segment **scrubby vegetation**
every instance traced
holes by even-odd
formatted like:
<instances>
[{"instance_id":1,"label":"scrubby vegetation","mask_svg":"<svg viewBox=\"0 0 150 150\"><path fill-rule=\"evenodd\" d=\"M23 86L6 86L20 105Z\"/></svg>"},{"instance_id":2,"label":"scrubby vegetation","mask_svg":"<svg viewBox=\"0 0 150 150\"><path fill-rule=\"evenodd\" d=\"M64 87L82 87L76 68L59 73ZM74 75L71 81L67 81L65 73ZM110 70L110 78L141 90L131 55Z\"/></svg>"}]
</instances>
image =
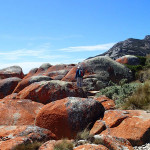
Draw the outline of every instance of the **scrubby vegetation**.
<instances>
[{"instance_id":1,"label":"scrubby vegetation","mask_svg":"<svg viewBox=\"0 0 150 150\"><path fill-rule=\"evenodd\" d=\"M38 142L36 141L32 143L27 143L29 144L25 143L21 144L16 146L13 150L38 150L39 148L43 143L44 142Z\"/></svg>"},{"instance_id":2,"label":"scrubby vegetation","mask_svg":"<svg viewBox=\"0 0 150 150\"><path fill-rule=\"evenodd\" d=\"M134 93L129 97L128 97L122 106L123 109L141 109L150 110L150 81L146 81L143 85L140 85Z\"/></svg>"},{"instance_id":3,"label":"scrubby vegetation","mask_svg":"<svg viewBox=\"0 0 150 150\"><path fill-rule=\"evenodd\" d=\"M54 150L73 150L73 143L68 141L65 139L64 138L61 142L54 145Z\"/></svg>"},{"instance_id":4,"label":"scrubby vegetation","mask_svg":"<svg viewBox=\"0 0 150 150\"><path fill-rule=\"evenodd\" d=\"M123 105L125 98L126 98L132 94L136 89L138 87L139 83L125 83L126 80L124 79L120 81L119 85L115 84L111 82L110 84L112 85L110 86L100 90L100 92L96 95L97 97L101 95L104 95L108 97L109 98L114 100L118 108L122 103Z\"/></svg>"}]
</instances>

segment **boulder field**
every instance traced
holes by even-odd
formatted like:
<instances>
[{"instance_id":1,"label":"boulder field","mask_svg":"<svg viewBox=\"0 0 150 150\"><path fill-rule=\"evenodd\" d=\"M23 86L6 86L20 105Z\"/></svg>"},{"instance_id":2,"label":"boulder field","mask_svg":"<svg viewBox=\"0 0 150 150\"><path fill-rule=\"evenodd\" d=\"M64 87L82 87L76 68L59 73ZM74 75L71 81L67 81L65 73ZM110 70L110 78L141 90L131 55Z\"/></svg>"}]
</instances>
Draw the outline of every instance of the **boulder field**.
<instances>
[{"instance_id":1,"label":"boulder field","mask_svg":"<svg viewBox=\"0 0 150 150\"><path fill-rule=\"evenodd\" d=\"M133 80L132 72L122 64L106 56L100 56L83 61L77 65L75 64L64 65L66 64L52 65L48 63L42 65L38 68L33 68L26 76L24 74L19 66L13 66L0 70L0 150L12 150L17 146L21 144L31 144L37 141L42 143L38 150L53 150L56 144L62 141L62 138L67 138L71 140L67 140L73 143L73 149L78 150L82 149L89 150L96 150L100 149L125 150L127 149L132 150L134 146L139 146L150 142L150 114L148 111L138 110L118 110L116 109L114 100L110 99L103 95L96 97L88 98L88 92L95 90L97 91L109 85L110 80L116 83L125 78L129 81ZM78 88L76 84L75 74L78 65L80 65L84 69L83 88ZM89 132L88 138L83 140L77 140L76 134L83 131L88 128Z\"/></svg>"}]
</instances>

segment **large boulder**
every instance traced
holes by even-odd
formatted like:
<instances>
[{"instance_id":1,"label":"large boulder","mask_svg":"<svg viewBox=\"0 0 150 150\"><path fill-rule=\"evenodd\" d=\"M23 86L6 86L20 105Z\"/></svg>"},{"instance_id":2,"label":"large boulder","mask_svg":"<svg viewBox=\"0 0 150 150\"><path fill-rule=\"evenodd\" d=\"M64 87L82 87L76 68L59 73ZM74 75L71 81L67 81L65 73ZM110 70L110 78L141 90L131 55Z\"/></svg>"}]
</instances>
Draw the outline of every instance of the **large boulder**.
<instances>
[{"instance_id":1,"label":"large boulder","mask_svg":"<svg viewBox=\"0 0 150 150\"><path fill-rule=\"evenodd\" d=\"M33 144L35 142L47 142L45 141L56 139L56 136L50 131L46 129L41 128L36 126L0 126L0 149L3 150L11 150L17 148L15 147L21 145ZM19 150L22 148L20 146L20 148L18 147Z\"/></svg>"},{"instance_id":2,"label":"large boulder","mask_svg":"<svg viewBox=\"0 0 150 150\"><path fill-rule=\"evenodd\" d=\"M128 68L121 64L115 61L108 57L104 56L100 56L98 57L89 59L84 61L80 63L80 65L83 69L85 73L83 80L84 85L87 89L88 90L98 90L107 86L110 80L113 82L118 83L121 79L125 78L129 80L127 81L131 81L133 77L132 78L132 73ZM76 69L76 65L73 70L72 68L68 74L61 80L66 81L74 81L75 79Z\"/></svg>"},{"instance_id":3,"label":"large boulder","mask_svg":"<svg viewBox=\"0 0 150 150\"><path fill-rule=\"evenodd\" d=\"M36 118L36 125L40 127L45 128L51 130L59 139L63 138L61 137L74 138L77 133L77 132L81 131L87 127L88 126L92 126L95 121L99 118L102 118L105 110L101 103L97 101L92 99L88 99L73 97L69 97L64 99L53 102L50 103L44 106L38 114Z\"/></svg>"},{"instance_id":4,"label":"large boulder","mask_svg":"<svg viewBox=\"0 0 150 150\"><path fill-rule=\"evenodd\" d=\"M104 134L107 135L107 134L118 137L119 138L124 138L130 141L133 146L143 145L144 144L148 142L150 142L150 115L148 112L141 110L128 110L124 111L118 110L109 110L107 111L106 111L104 116L103 121L105 121L107 128L100 134Z\"/></svg>"},{"instance_id":5,"label":"large boulder","mask_svg":"<svg viewBox=\"0 0 150 150\"><path fill-rule=\"evenodd\" d=\"M8 78L0 80L0 99L4 98L6 96L11 94L17 85L21 80L20 78L16 77L10 77L12 78Z\"/></svg>"},{"instance_id":6,"label":"large boulder","mask_svg":"<svg viewBox=\"0 0 150 150\"><path fill-rule=\"evenodd\" d=\"M22 73L22 68L18 66L10 66L12 67L8 67L0 70L0 79L3 79L13 77L17 77L22 79L24 76L23 71Z\"/></svg>"},{"instance_id":7,"label":"large boulder","mask_svg":"<svg viewBox=\"0 0 150 150\"><path fill-rule=\"evenodd\" d=\"M140 61L138 57L131 55L126 55L121 57L117 59L116 58L116 62L123 63L121 64L135 65L139 65L140 63Z\"/></svg>"},{"instance_id":8,"label":"large boulder","mask_svg":"<svg viewBox=\"0 0 150 150\"><path fill-rule=\"evenodd\" d=\"M4 99L0 100L0 125L30 125L34 125L35 118L37 114L43 106L43 104L31 101L32 100L23 99L19 100L13 99Z\"/></svg>"},{"instance_id":9,"label":"large boulder","mask_svg":"<svg viewBox=\"0 0 150 150\"><path fill-rule=\"evenodd\" d=\"M31 77L23 79L17 86L14 90L13 93L17 93L24 89L26 87L35 82L45 81L49 81L52 80L50 77L46 76L31 76Z\"/></svg>"},{"instance_id":10,"label":"large boulder","mask_svg":"<svg viewBox=\"0 0 150 150\"><path fill-rule=\"evenodd\" d=\"M21 99L31 99L31 100L39 102L44 104L67 97L86 97L86 96L85 92L81 89L77 88L74 84L70 82L66 82L57 80L53 80L51 81L46 81L36 82L28 86L21 91L20 91L16 97L16 98Z\"/></svg>"}]
</instances>

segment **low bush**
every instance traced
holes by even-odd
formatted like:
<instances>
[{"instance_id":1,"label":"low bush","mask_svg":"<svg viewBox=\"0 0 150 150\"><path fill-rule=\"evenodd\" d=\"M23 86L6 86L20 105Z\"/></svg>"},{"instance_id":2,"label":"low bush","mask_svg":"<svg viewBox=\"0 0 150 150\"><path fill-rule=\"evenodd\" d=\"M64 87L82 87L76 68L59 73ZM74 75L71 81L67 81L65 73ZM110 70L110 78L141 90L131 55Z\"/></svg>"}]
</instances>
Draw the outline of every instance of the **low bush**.
<instances>
[{"instance_id":1,"label":"low bush","mask_svg":"<svg viewBox=\"0 0 150 150\"><path fill-rule=\"evenodd\" d=\"M150 108L150 81L146 81L143 85L140 85L132 95L126 99L126 100L122 106L123 109L140 109L149 110Z\"/></svg>"},{"instance_id":2,"label":"low bush","mask_svg":"<svg viewBox=\"0 0 150 150\"><path fill-rule=\"evenodd\" d=\"M122 84L124 83L120 82L121 85L116 85L116 84L112 86L110 86L100 90L100 92L96 94L97 97L101 95L104 95L109 98L114 100L116 104L117 107L119 107L119 105L123 104L125 99L126 98L132 94L136 89L138 87L139 83L128 83Z\"/></svg>"},{"instance_id":3,"label":"low bush","mask_svg":"<svg viewBox=\"0 0 150 150\"><path fill-rule=\"evenodd\" d=\"M68 141L69 140L63 139L62 142L58 143L54 145L54 150L73 150L73 143Z\"/></svg>"}]
</instances>

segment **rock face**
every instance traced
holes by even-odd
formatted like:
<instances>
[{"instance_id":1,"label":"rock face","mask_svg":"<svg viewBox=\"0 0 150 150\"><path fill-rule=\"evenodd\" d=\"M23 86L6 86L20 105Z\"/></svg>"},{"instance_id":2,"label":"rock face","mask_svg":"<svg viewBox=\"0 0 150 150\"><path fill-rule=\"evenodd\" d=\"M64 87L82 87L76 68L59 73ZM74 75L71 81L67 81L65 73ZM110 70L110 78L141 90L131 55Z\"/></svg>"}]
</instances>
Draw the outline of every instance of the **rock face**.
<instances>
[{"instance_id":1,"label":"rock face","mask_svg":"<svg viewBox=\"0 0 150 150\"><path fill-rule=\"evenodd\" d=\"M85 86L87 90L98 90L107 86L110 80L116 83L117 81L117 83L123 78L127 78L129 81L132 80L132 72L127 68L123 65L115 61L108 57L104 56L98 56L100 57L93 58L86 60L79 64L82 66L82 67L85 73L83 81ZM75 68L70 70L70 72L61 80L66 81L72 81L76 80L74 79L76 71L76 66Z\"/></svg>"},{"instance_id":2,"label":"rock face","mask_svg":"<svg viewBox=\"0 0 150 150\"><path fill-rule=\"evenodd\" d=\"M12 67L8 67L0 70L0 79L3 79L13 77L17 77L22 79L24 76L23 71L22 73L22 68L18 66L10 66Z\"/></svg>"},{"instance_id":3,"label":"rock face","mask_svg":"<svg viewBox=\"0 0 150 150\"><path fill-rule=\"evenodd\" d=\"M9 99L4 99L0 100L0 125L7 125L11 126L16 125L34 125L35 118L37 114L43 106L44 105L30 100L21 99L23 100ZM1 128L0 130L1 132Z\"/></svg>"},{"instance_id":4,"label":"rock face","mask_svg":"<svg viewBox=\"0 0 150 150\"><path fill-rule=\"evenodd\" d=\"M116 62L123 63L121 64L135 65L139 65L140 63L140 61L138 57L131 55L126 55L121 57L117 59L116 58Z\"/></svg>"},{"instance_id":5,"label":"rock face","mask_svg":"<svg viewBox=\"0 0 150 150\"><path fill-rule=\"evenodd\" d=\"M50 81L46 81L36 82L28 86L21 91L20 91L16 97L16 98L21 99L30 99L34 101L39 102L44 104L67 97L73 96L74 97L86 97L86 95L82 89L78 89L74 84L70 82L66 82L57 80L54 80Z\"/></svg>"},{"instance_id":6,"label":"rock face","mask_svg":"<svg viewBox=\"0 0 150 150\"><path fill-rule=\"evenodd\" d=\"M35 82L45 81L49 81L52 80L50 77L46 76L31 76L31 77L23 79L17 86L13 92L13 93L17 93L24 89L26 87Z\"/></svg>"},{"instance_id":7,"label":"rock face","mask_svg":"<svg viewBox=\"0 0 150 150\"><path fill-rule=\"evenodd\" d=\"M104 116L103 121L105 121L106 125L107 128L101 134L109 135L119 137L124 138L130 141L133 146L142 145L148 142L150 142L150 114L145 111L139 110L128 110L124 111L114 110L110 110L106 111Z\"/></svg>"},{"instance_id":8,"label":"rock face","mask_svg":"<svg viewBox=\"0 0 150 150\"><path fill-rule=\"evenodd\" d=\"M8 78L0 80L0 99L4 98L5 96L10 95L13 91L14 89L21 80L20 78L14 77L10 77L12 78Z\"/></svg>"},{"instance_id":9,"label":"rock face","mask_svg":"<svg viewBox=\"0 0 150 150\"><path fill-rule=\"evenodd\" d=\"M42 141L44 142L45 141L56 139L55 135L49 131L50 130L45 129L35 126L1 126L0 129L0 146L1 150L11 150L15 148L17 146L21 144L28 144L37 141L39 142Z\"/></svg>"},{"instance_id":10,"label":"rock face","mask_svg":"<svg viewBox=\"0 0 150 150\"><path fill-rule=\"evenodd\" d=\"M69 97L64 99L53 102L50 103L43 107L36 117L36 124L37 126L51 130L59 139L63 137L72 138L77 134L77 132L81 131L88 126L93 124L97 119L101 117L102 118L104 114L104 108L101 104L101 103L95 100L91 99L84 99L72 97Z\"/></svg>"},{"instance_id":11,"label":"rock face","mask_svg":"<svg viewBox=\"0 0 150 150\"><path fill-rule=\"evenodd\" d=\"M150 54L150 35L147 35L143 40L130 38L124 41L120 42L119 42L116 44L106 52L102 54L101 54L94 57L101 56L108 56L113 59L116 59L125 55L129 55L144 56L147 54Z\"/></svg>"}]
</instances>

